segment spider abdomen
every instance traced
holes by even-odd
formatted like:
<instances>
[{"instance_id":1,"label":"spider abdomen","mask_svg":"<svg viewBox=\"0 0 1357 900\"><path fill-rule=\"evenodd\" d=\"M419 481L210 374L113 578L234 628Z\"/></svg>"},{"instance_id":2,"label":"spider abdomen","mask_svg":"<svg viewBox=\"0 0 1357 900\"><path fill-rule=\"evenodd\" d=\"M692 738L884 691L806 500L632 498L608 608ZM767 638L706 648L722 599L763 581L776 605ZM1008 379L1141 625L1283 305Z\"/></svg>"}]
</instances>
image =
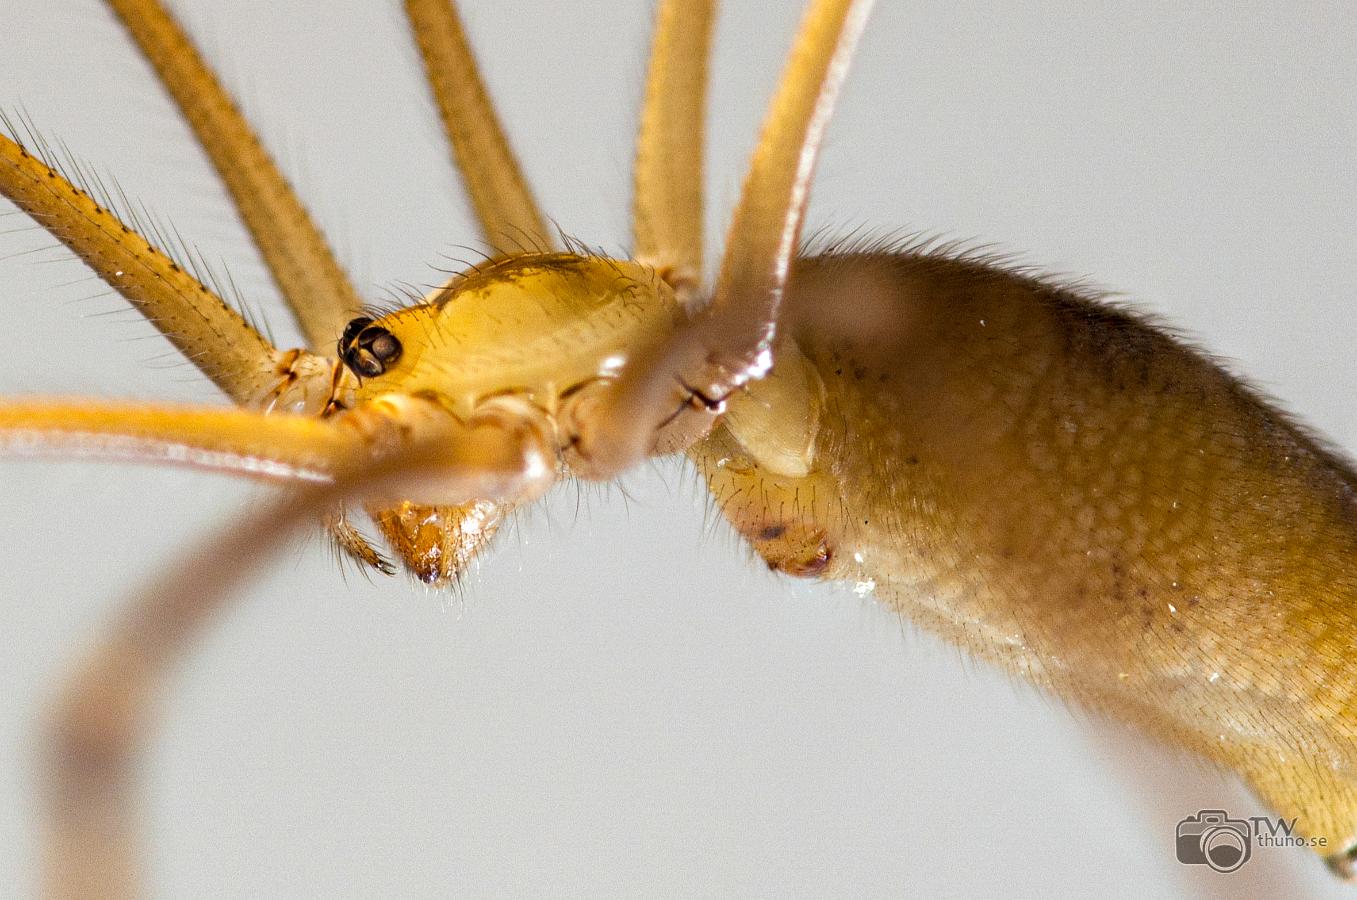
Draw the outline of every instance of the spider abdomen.
<instances>
[{"instance_id":1,"label":"spider abdomen","mask_svg":"<svg viewBox=\"0 0 1357 900\"><path fill-rule=\"evenodd\" d=\"M728 434L718 433L696 454L723 511L771 562L805 560L819 544L828 563L808 573L872 584L878 597L925 627L1066 697L1100 709L1238 771L1276 810L1337 853L1357 836L1357 681L1349 661L1357 651L1357 484L1348 464L1204 355L1148 322L1073 291L975 262L903 255L863 254L802 259L789 288L790 328L824 385L815 470L802 480L764 472ZM882 326L852 331L832 313L859 304Z\"/></svg>"}]
</instances>

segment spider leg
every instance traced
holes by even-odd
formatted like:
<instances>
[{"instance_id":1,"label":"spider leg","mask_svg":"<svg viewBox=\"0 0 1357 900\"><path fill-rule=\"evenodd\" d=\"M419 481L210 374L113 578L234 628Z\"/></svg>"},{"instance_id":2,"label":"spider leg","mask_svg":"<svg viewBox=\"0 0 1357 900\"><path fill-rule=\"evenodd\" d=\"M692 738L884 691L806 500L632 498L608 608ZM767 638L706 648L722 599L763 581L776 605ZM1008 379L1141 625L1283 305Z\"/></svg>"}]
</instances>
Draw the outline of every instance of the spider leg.
<instances>
[{"instance_id":1,"label":"spider leg","mask_svg":"<svg viewBox=\"0 0 1357 900\"><path fill-rule=\"evenodd\" d=\"M735 398L712 435L688 448L726 516L774 568L800 575L820 574L830 559L828 544L812 513L821 512L815 497L832 495L809 470L818 422L812 371L799 363L796 347L778 347L779 369L758 384L758 392ZM667 0L659 10L636 155L633 212L637 257L655 266L692 310L702 284L703 228L703 124L711 28L715 9L713 0ZM792 402L777 402L768 394L792 394ZM786 413L793 408L807 411L803 417Z\"/></svg>"},{"instance_id":2,"label":"spider leg","mask_svg":"<svg viewBox=\"0 0 1357 900\"><path fill-rule=\"evenodd\" d=\"M108 0L178 106L232 196L239 213L311 348L327 348L362 303L317 227L244 118L178 24L157 0ZM327 369L315 356L291 350L278 361L261 356L252 370L240 365L232 370L244 377L271 385L251 383L242 391L223 384L229 395L241 405L275 408L320 410L306 398L325 397ZM328 530L341 549L351 557L382 571L390 569L358 530L333 515ZM228 336L205 336L194 344L176 344L191 359L215 349ZM223 381L219 367L213 380ZM270 347L272 358L280 355Z\"/></svg>"},{"instance_id":3,"label":"spider leg","mask_svg":"<svg viewBox=\"0 0 1357 900\"><path fill-rule=\"evenodd\" d=\"M55 455L67 458L78 456L144 462L170 463L273 480L329 481L339 460L358 451L366 439L362 430L348 427L346 420L363 409L326 419L309 416L274 414L230 407L170 406L80 401L34 400L0 404L0 451L10 455Z\"/></svg>"},{"instance_id":4,"label":"spider leg","mask_svg":"<svg viewBox=\"0 0 1357 900\"><path fill-rule=\"evenodd\" d=\"M715 14L715 0L666 0L658 10L635 154L633 212L634 253L639 261L653 265L683 295L697 290L703 274L703 163L705 107L712 27Z\"/></svg>"},{"instance_id":5,"label":"spider leg","mask_svg":"<svg viewBox=\"0 0 1357 900\"><path fill-rule=\"evenodd\" d=\"M872 0L814 0L804 18L780 85L771 105L734 214L712 302L669 339L638 352L624 371L588 441L588 455L599 472L619 471L669 441L663 431L672 424L688 438L703 431L702 418L708 427L733 391L765 376L772 367L782 297L798 242L817 152L858 38L864 26Z\"/></svg>"},{"instance_id":6,"label":"spider leg","mask_svg":"<svg viewBox=\"0 0 1357 900\"><path fill-rule=\"evenodd\" d=\"M312 350L330 347L363 303L316 225L247 122L179 25L157 0L108 0L176 103L228 189L243 220Z\"/></svg>"},{"instance_id":7,"label":"spider leg","mask_svg":"<svg viewBox=\"0 0 1357 900\"><path fill-rule=\"evenodd\" d=\"M805 16L776 95L769 110L728 233L727 241L708 319L718 327L708 328L704 340L711 365L720 370L718 387L735 386L762 375L769 367L780 303L799 240L818 151L873 0L815 0Z\"/></svg>"},{"instance_id":8,"label":"spider leg","mask_svg":"<svg viewBox=\"0 0 1357 900\"><path fill-rule=\"evenodd\" d=\"M18 143L0 133L0 195L4 195L81 258L104 281L130 301L182 354L239 404L293 402L297 392L323 399L330 395L332 367L322 359L299 351L279 352L227 304L118 217Z\"/></svg>"},{"instance_id":9,"label":"spider leg","mask_svg":"<svg viewBox=\"0 0 1357 900\"><path fill-rule=\"evenodd\" d=\"M452 0L406 0L405 8L423 60L429 85L452 149L454 161L470 197L484 238L494 246L515 244L525 237L543 243L546 249L555 245L501 126L478 69L475 58Z\"/></svg>"},{"instance_id":10,"label":"spider leg","mask_svg":"<svg viewBox=\"0 0 1357 900\"><path fill-rule=\"evenodd\" d=\"M319 356L296 349L281 352L217 296L108 209L19 144L0 133L0 192L86 262L98 276L132 303L179 351L233 400L244 407L294 412L320 412L351 387L348 371ZM386 572L390 568L354 527L340 527L340 518L329 531L341 549L354 559Z\"/></svg>"},{"instance_id":11,"label":"spider leg","mask_svg":"<svg viewBox=\"0 0 1357 900\"><path fill-rule=\"evenodd\" d=\"M153 730L156 707L174 670L215 615L225 607L234 587L280 545L279 537L313 521L317 515L348 499L435 495L453 502L482 496L501 498L539 494L554 476L554 454L542 431L509 423L492 415L464 426L448 422L375 462L363 451L338 459L333 483L308 486L205 542L161 575L131 603L62 691L49 732L44 870L47 895L59 898L142 896L134 797L140 756ZM401 430L399 418L385 421Z\"/></svg>"}]
</instances>

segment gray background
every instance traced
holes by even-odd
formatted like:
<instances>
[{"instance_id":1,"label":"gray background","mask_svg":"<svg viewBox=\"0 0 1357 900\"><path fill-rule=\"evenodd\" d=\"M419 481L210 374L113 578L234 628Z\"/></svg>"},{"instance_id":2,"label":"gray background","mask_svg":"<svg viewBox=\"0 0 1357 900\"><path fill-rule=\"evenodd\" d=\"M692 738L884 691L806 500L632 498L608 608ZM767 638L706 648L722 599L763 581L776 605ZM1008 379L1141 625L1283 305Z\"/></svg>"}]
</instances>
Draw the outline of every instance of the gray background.
<instances>
[{"instance_id":1,"label":"gray background","mask_svg":"<svg viewBox=\"0 0 1357 900\"><path fill-rule=\"evenodd\" d=\"M185 672L153 748L147 792L156 882L164 896L655 894L1029 896L1344 895L1302 850L1260 850L1240 874L1221 876L1174 862L1173 824L1201 807L1262 812L1230 779L1047 699L964 658L847 590L794 584L766 573L708 512L688 470L666 463L625 479L625 490L566 487L504 538L460 592L441 596L393 579L342 578L318 542L296 542L246 591ZM1049 270L1091 275L1187 330L1344 446L1357 448L1357 317L1356 14L1351 3L975 3L883 1L877 10L822 158L810 224L913 229L994 242ZM174 4L256 121L370 297L397 281L427 282L439 254L473 237L396 4L222 1ZM221 477L131 466L13 461L0 464L4 576L0 597L0 892L27 895L33 883L33 728L56 677L133 586L191 542L247 509L261 493ZM4 0L0 21L0 106L19 107L219 261L289 343L277 301L209 170L117 26L95 0ZM492 89L545 208L573 235L620 250L626 246L629 156L652 10L649 2L466 2ZM62 253L15 215L0 219L1 391L212 401L214 392L112 297ZM718 243L800 4L731 1L722 16L712 97L709 238Z\"/></svg>"}]
</instances>

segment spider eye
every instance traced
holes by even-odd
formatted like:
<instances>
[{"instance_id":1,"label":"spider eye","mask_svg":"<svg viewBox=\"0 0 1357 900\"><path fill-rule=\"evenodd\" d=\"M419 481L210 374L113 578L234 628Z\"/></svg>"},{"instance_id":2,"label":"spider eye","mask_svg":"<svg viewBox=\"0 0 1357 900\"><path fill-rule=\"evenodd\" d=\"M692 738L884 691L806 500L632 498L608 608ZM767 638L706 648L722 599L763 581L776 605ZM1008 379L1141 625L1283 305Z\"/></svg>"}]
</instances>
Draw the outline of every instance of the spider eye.
<instances>
[{"instance_id":1,"label":"spider eye","mask_svg":"<svg viewBox=\"0 0 1357 900\"><path fill-rule=\"evenodd\" d=\"M389 365L399 359L403 349L400 341L388 330L379 326L373 326L370 318L359 317L348 324L338 344L339 355L348 368L361 377L373 377L383 374Z\"/></svg>"},{"instance_id":2,"label":"spider eye","mask_svg":"<svg viewBox=\"0 0 1357 900\"><path fill-rule=\"evenodd\" d=\"M364 332L360 339L360 343L375 357L382 363L394 362L401 355L402 347L398 339L387 330L379 328L374 328Z\"/></svg>"},{"instance_id":3,"label":"spider eye","mask_svg":"<svg viewBox=\"0 0 1357 900\"><path fill-rule=\"evenodd\" d=\"M365 328L372 323L373 319L366 317L359 317L350 321L345 328L343 333L337 344L338 354L343 357L358 334Z\"/></svg>"}]
</instances>

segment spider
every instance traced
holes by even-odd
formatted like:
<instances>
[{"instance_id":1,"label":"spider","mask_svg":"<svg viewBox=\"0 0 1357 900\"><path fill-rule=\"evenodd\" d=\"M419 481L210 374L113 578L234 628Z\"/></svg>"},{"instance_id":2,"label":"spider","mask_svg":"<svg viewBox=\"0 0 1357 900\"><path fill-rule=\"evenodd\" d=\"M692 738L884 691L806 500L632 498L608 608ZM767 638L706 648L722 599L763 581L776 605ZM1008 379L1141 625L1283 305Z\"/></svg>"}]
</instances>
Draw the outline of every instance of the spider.
<instances>
[{"instance_id":1,"label":"spider","mask_svg":"<svg viewBox=\"0 0 1357 900\"><path fill-rule=\"evenodd\" d=\"M920 219L920 220L925 218L922 216L916 216L916 214L911 212L911 216L909 216L909 219ZM824 183L822 183L821 188L821 194L828 195L828 190L827 192L824 186ZM855 128L854 137L859 136L860 133L858 129ZM465 233L471 230L467 228L460 229ZM992 231L986 233L993 233Z\"/></svg>"}]
</instances>

